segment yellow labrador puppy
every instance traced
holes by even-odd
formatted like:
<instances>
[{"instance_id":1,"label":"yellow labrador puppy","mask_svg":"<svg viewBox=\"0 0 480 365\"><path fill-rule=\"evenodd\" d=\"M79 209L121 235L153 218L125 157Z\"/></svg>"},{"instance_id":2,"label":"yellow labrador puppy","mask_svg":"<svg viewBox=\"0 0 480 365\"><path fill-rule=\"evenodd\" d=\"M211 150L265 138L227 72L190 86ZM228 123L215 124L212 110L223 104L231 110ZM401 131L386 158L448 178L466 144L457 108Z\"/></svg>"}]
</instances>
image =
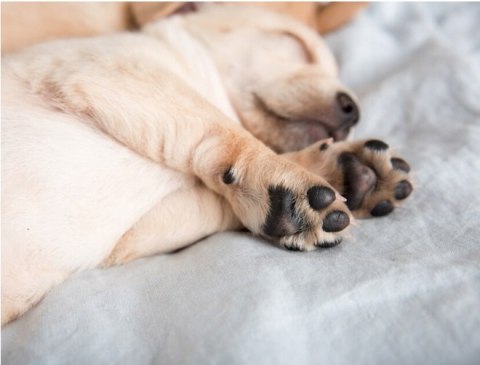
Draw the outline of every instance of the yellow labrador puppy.
<instances>
[{"instance_id":1,"label":"yellow labrador puppy","mask_svg":"<svg viewBox=\"0 0 480 365\"><path fill-rule=\"evenodd\" d=\"M377 140L331 143L345 138L360 116L353 95L339 83L334 58L319 37L308 28L284 16L253 8L224 5L202 5L196 13L175 16L146 26L142 32L46 43L4 58L2 64L2 232L2 324L11 321L39 301L52 286L60 283L75 271L124 263L140 257L177 249L215 232L244 227L289 249L306 250L339 244L353 217L388 215L411 191L408 163L392 155L386 143Z\"/></svg>"}]
</instances>

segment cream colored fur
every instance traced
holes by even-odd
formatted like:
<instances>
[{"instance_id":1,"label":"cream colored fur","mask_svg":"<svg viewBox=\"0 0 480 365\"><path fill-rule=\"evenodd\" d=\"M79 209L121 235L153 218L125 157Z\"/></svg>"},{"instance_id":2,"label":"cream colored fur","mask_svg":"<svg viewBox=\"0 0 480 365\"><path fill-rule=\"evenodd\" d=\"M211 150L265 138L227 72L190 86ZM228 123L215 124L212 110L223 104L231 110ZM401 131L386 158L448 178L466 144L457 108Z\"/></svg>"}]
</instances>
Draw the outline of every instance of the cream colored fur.
<instances>
[{"instance_id":1,"label":"cream colored fur","mask_svg":"<svg viewBox=\"0 0 480 365\"><path fill-rule=\"evenodd\" d=\"M284 17L242 7L207 6L196 15L172 18L149 25L139 34L126 33L96 38L60 41L37 46L4 58L2 66L2 324L13 320L39 301L51 287L60 283L72 273L84 269L123 263L136 258L177 249L215 232L244 227L259 235L269 210L268 186L284 185L296 192L300 211L312 222L312 229L294 236L278 238L281 244L294 243L310 250L318 240L332 240L344 234L324 232L320 226L326 212L313 212L305 201L305 191L312 185L331 186L325 179L276 154L263 143L280 152L302 148L316 140L297 138L298 126L279 131L276 122L257 109L251 90L256 87L264 102L292 117L306 108L308 113L316 113L323 104L325 109L335 93L345 90L338 81L333 57L320 39L306 28ZM226 185L222 180L223 173L231 166L236 182ZM339 194L330 208L349 212ZM269 50L252 54L246 50L251 46ZM309 87L308 96L301 92Z\"/></svg>"}]
</instances>

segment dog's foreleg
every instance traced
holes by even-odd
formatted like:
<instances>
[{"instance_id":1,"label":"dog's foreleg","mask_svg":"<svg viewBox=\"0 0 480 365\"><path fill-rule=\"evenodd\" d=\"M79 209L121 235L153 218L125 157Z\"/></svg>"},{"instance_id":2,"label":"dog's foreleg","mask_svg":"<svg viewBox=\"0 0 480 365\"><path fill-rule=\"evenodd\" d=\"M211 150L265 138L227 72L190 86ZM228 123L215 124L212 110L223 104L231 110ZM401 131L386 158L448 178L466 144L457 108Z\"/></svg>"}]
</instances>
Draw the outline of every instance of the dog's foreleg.
<instances>
[{"instance_id":1,"label":"dog's foreleg","mask_svg":"<svg viewBox=\"0 0 480 365\"><path fill-rule=\"evenodd\" d=\"M42 95L53 105L65 111L79 116L118 141L143 156L172 168L198 177L207 187L225 197L242 224L253 232L273 239L288 247L300 249L313 249L318 242L338 242L338 233L348 226L350 220L348 210L340 198L324 179L277 155L245 130L235 124L173 73L153 63L137 68L125 61L120 67L117 60L106 60L98 61L98 57L73 64L58 62L40 80L30 81L34 87L33 91Z\"/></svg>"}]
</instances>

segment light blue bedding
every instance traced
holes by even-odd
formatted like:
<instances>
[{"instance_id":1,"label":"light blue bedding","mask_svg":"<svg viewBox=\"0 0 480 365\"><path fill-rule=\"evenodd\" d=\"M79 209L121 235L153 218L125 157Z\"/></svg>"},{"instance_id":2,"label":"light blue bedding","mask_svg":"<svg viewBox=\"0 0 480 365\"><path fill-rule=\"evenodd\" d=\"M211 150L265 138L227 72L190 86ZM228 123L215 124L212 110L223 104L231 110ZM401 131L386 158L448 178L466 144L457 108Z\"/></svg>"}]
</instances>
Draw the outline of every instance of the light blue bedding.
<instances>
[{"instance_id":1,"label":"light blue bedding","mask_svg":"<svg viewBox=\"0 0 480 365\"><path fill-rule=\"evenodd\" d=\"M352 231L353 237L337 247L309 253L284 251L246 233L217 234L177 253L139 260L122 267L80 273L50 292L38 306L2 330L2 364L13 364L399 364L480 364L480 4L461 4L375 3L353 22L327 38L339 60L342 80L356 91L363 107L362 118L353 138L379 137L399 150L415 171L416 190L404 206L385 218L363 221Z\"/></svg>"}]
</instances>

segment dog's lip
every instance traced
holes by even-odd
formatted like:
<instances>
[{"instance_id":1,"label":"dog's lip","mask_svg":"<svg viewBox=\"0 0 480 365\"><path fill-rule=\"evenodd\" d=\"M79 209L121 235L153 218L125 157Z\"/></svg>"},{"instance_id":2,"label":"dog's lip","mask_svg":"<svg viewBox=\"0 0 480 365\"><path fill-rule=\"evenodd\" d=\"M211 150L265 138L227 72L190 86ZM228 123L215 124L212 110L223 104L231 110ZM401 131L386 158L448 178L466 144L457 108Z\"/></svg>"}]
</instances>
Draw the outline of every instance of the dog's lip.
<instances>
[{"instance_id":1,"label":"dog's lip","mask_svg":"<svg viewBox=\"0 0 480 365\"><path fill-rule=\"evenodd\" d=\"M268 107L262 98L258 94L254 93L253 94L255 102L264 113L280 121L289 123L289 127L294 128L299 128L306 130L313 143L319 140L330 137L337 141L345 139L345 138L349 131L338 130L330 131L324 122L320 120L305 119L299 120L286 117Z\"/></svg>"},{"instance_id":2,"label":"dog's lip","mask_svg":"<svg viewBox=\"0 0 480 365\"><path fill-rule=\"evenodd\" d=\"M285 121L290 121L290 119L282 115L281 115L276 111L270 108L264 100L258 94L254 92L252 95L253 95L254 101L257 106L266 114L277 119Z\"/></svg>"},{"instance_id":3,"label":"dog's lip","mask_svg":"<svg viewBox=\"0 0 480 365\"><path fill-rule=\"evenodd\" d=\"M301 128L307 131L308 136L309 136L313 143L316 141L329 137L332 137L331 134L322 124L314 123L307 121L305 122L297 122L296 125L297 125Z\"/></svg>"},{"instance_id":4,"label":"dog's lip","mask_svg":"<svg viewBox=\"0 0 480 365\"><path fill-rule=\"evenodd\" d=\"M335 141L340 141L345 140L349 133L349 128L343 128L333 131L335 132L329 133L330 135L334 140Z\"/></svg>"}]
</instances>

